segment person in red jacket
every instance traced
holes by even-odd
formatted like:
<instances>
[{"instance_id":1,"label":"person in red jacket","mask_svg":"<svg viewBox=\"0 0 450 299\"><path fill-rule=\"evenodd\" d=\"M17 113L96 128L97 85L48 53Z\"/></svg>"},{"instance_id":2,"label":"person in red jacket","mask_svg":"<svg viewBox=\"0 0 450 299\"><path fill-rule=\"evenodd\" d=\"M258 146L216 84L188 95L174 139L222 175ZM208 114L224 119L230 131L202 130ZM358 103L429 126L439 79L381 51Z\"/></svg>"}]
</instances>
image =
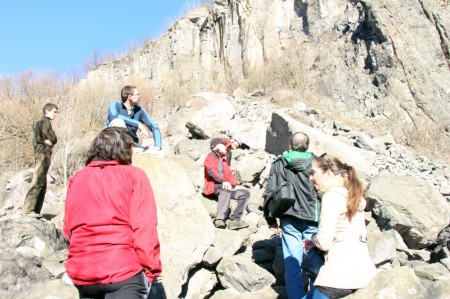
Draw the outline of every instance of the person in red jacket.
<instances>
[{"instance_id":1,"label":"person in red jacket","mask_svg":"<svg viewBox=\"0 0 450 299\"><path fill-rule=\"evenodd\" d=\"M77 172L69 182L66 199L63 231L65 238L70 242L68 259L65 265L68 275L78 289L80 298L147 298L153 281L158 277L162 270L160 259L160 245L157 232L157 216L155 200L150 181L143 170L131 165L132 159L133 138L125 128L113 127L102 130L94 140L89 150L85 168Z\"/></svg>"},{"instance_id":2,"label":"person in red jacket","mask_svg":"<svg viewBox=\"0 0 450 299\"><path fill-rule=\"evenodd\" d=\"M230 216L230 220L228 224L228 228L237 230L243 228L248 227L248 224L241 220L244 211L247 205L251 193L247 190L238 186L239 183L232 173L227 161L226 143L228 139L221 137L211 138L210 146L212 151L205 159L204 164L204 173L205 181L203 194L207 196L214 194L218 195L218 204L216 218L214 221L214 225L218 228L226 228L225 218L226 219L231 199L236 199L238 202L236 208Z\"/></svg>"}]
</instances>

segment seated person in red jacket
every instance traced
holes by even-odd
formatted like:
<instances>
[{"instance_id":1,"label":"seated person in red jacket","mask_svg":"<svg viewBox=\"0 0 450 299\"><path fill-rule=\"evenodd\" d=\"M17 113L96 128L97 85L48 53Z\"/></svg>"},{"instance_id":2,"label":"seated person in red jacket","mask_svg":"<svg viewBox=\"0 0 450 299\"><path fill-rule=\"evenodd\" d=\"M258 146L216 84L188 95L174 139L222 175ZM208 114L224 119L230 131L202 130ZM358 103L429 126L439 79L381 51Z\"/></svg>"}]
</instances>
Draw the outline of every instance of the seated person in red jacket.
<instances>
[{"instance_id":1,"label":"seated person in red jacket","mask_svg":"<svg viewBox=\"0 0 450 299\"><path fill-rule=\"evenodd\" d=\"M125 128L111 127L100 132L93 142L87 156L86 167L76 173L69 182L66 199L63 231L65 238L70 242L68 259L65 265L68 275L78 289L80 298L128 298L132 299L147 298L150 291L152 281L161 273L160 248L157 231L157 215L154 195L149 179L143 170L131 165L133 142L131 134Z\"/></svg>"},{"instance_id":2,"label":"seated person in red jacket","mask_svg":"<svg viewBox=\"0 0 450 299\"><path fill-rule=\"evenodd\" d=\"M203 194L210 195L214 194L218 195L218 204L216 218L213 224L218 228L226 228L225 218L226 219L231 199L235 199L238 201L237 206L230 216L230 220L228 224L228 229L239 229L248 227L248 224L241 220L244 211L247 205L251 193L247 190L237 186L239 182L236 179L232 173L227 161L227 154L225 144L228 139L221 137L216 137L211 140L210 144L212 152L205 158L204 165L204 173L205 181Z\"/></svg>"}]
</instances>

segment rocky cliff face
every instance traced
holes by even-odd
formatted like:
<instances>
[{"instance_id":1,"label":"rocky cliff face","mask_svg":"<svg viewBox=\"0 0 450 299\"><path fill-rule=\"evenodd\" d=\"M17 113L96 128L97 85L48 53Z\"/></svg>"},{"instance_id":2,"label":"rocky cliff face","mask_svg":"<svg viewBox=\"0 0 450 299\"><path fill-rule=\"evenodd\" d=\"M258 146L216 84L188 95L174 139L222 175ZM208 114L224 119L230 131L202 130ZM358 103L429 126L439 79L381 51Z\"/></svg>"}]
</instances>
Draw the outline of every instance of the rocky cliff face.
<instances>
[{"instance_id":1,"label":"rocky cliff face","mask_svg":"<svg viewBox=\"0 0 450 299\"><path fill-rule=\"evenodd\" d=\"M191 12L179 20L159 39L117 61L99 65L87 74L87 81L102 80L115 84L128 76L139 75L148 78L150 85L163 92L175 88L187 88L191 91L209 90L228 91L240 86L242 82L252 80L264 88L287 88L299 91L296 95L300 100L311 102L324 113L378 131L390 131L396 140L413 145L435 144L436 149L446 149L450 141L450 50L450 7L447 1L435 0L402 1L376 0L218 0L209 9L203 7Z\"/></svg>"}]
</instances>

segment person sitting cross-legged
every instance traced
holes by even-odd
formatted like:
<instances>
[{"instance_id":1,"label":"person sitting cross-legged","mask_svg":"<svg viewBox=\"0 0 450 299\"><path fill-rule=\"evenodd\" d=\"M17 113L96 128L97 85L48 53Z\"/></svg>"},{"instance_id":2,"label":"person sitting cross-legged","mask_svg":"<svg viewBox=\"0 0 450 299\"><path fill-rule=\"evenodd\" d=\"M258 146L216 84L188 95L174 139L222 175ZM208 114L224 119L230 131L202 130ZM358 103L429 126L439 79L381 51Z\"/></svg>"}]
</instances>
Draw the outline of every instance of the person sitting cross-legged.
<instances>
[{"instance_id":1,"label":"person sitting cross-legged","mask_svg":"<svg viewBox=\"0 0 450 299\"><path fill-rule=\"evenodd\" d=\"M237 204L235 210L231 213L228 228L236 230L250 226L241 219L244 211L247 205L250 196L250 192L242 187L238 186L239 183L233 174L227 162L227 154L225 144L227 140L226 138L216 137L211 140L210 145L212 150L205 159L204 164L204 175L205 181L203 194L207 196L214 194L218 195L218 204L216 216L214 224L217 228L226 228L225 220L226 220L231 199L237 199Z\"/></svg>"}]
</instances>

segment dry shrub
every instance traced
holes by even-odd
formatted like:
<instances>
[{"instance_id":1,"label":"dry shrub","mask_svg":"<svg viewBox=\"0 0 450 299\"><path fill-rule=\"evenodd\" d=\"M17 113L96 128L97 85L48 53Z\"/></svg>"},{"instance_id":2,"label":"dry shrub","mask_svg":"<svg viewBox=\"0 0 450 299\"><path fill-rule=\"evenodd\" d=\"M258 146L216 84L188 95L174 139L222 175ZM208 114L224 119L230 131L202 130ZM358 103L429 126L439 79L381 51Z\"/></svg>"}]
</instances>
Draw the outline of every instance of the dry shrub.
<instances>
[{"instance_id":1,"label":"dry shrub","mask_svg":"<svg viewBox=\"0 0 450 299\"><path fill-rule=\"evenodd\" d=\"M243 81L243 86L247 91L260 90L272 96L275 104L285 107L291 107L293 102L298 99L303 99L308 94L305 82L305 77L306 67L304 62L301 58L301 51L300 47L291 47L284 52L282 56L270 58L265 64L249 71L246 77ZM283 92L288 90L290 92Z\"/></svg>"},{"instance_id":2,"label":"dry shrub","mask_svg":"<svg viewBox=\"0 0 450 299\"><path fill-rule=\"evenodd\" d=\"M106 83L101 81L93 82L83 81L78 85L78 78L68 76L64 77L54 73L38 73L29 72L12 77L6 77L0 78L0 95L1 99L0 116L1 147L0 157L4 162L1 166L1 171L15 172L19 170L33 166L32 131L34 124L42 115L42 106L49 101L58 105L60 112L59 116L54 120L52 125L58 137L58 142L54 149L52 161L52 170L62 177L59 183L66 184L68 180L82 165L83 160L82 156L89 142L80 145L80 140L88 132L94 132L94 136L105 126L108 104L112 101L120 99L120 88L114 89L109 88ZM143 93L147 93L144 88Z\"/></svg>"},{"instance_id":3,"label":"dry shrub","mask_svg":"<svg viewBox=\"0 0 450 299\"><path fill-rule=\"evenodd\" d=\"M0 92L1 106L0 110L1 144L0 157L4 162L0 170L5 171L16 171L33 166L32 131L35 123L42 115L42 108L46 102L51 102L60 106L63 96L70 88L71 82L71 78L67 77L61 77L55 72L42 73L29 71L13 77L0 77ZM55 120L55 127L59 127L59 122Z\"/></svg>"}]
</instances>

